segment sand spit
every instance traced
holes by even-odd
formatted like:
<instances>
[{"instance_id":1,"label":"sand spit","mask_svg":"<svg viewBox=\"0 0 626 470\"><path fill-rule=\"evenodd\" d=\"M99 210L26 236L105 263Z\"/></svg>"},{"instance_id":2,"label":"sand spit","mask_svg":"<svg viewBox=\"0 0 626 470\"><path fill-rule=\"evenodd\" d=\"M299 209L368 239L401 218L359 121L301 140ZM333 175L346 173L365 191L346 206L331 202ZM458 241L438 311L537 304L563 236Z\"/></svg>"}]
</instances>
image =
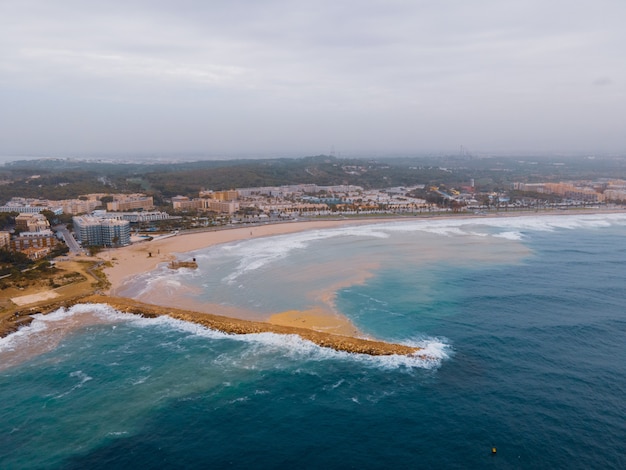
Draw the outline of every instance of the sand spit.
<instances>
[{"instance_id":1,"label":"sand spit","mask_svg":"<svg viewBox=\"0 0 626 470\"><path fill-rule=\"evenodd\" d=\"M75 304L93 303L107 304L119 311L129 313L141 315L148 318L166 315L172 318L194 323L229 334L248 334L269 332L279 334L295 334L320 346L351 353L364 354L376 356L387 355L409 355L419 357L421 348L328 333L302 328L239 319L143 303L132 299L99 295L90 295L52 304L31 313L48 313L61 307L68 308ZM23 315L4 323L0 329L0 335L5 335L28 323L33 319L29 316Z\"/></svg>"},{"instance_id":2,"label":"sand spit","mask_svg":"<svg viewBox=\"0 0 626 470\"><path fill-rule=\"evenodd\" d=\"M165 315L181 320L195 323L229 334L247 334L269 332L280 334L295 334L320 346L347 352L372 355L413 355L422 349L416 347L370 340L321 332L308 329L245 320L147 304L130 299L95 295L83 299L80 303L106 303L117 310L124 312L138 314L148 317Z\"/></svg>"}]
</instances>

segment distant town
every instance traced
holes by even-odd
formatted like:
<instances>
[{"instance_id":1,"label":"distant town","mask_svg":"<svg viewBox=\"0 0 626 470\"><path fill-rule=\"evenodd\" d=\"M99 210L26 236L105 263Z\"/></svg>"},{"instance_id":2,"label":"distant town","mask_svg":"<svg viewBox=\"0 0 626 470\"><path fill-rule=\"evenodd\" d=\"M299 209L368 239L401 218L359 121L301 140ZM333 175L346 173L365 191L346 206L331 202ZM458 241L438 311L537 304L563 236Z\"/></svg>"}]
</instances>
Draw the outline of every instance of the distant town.
<instances>
[{"instance_id":1,"label":"distant town","mask_svg":"<svg viewBox=\"0 0 626 470\"><path fill-rule=\"evenodd\" d=\"M68 250L76 252L103 247L114 248L145 240L155 233L233 225L265 223L298 219L334 217L404 216L455 213L483 214L494 211L534 211L550 209L563 209L622 204L626 199L626 180L621 180L545 183L513 183L509 191L484 193L477 191L472 180L462 187L429 186L395 187L366 190L362 187L353 185L321 186L310 184L240 188L223 191L200 190L196 197L178 195L167 200L167 206L156 208L153 197L146 194L95 193L80 195L75 199L51 200L15 196L0 207L0 212L4 214L4 230L0 232L0 248L23 253L33 261L54 254L62 254Z\"/></svg>"}]
</instances>

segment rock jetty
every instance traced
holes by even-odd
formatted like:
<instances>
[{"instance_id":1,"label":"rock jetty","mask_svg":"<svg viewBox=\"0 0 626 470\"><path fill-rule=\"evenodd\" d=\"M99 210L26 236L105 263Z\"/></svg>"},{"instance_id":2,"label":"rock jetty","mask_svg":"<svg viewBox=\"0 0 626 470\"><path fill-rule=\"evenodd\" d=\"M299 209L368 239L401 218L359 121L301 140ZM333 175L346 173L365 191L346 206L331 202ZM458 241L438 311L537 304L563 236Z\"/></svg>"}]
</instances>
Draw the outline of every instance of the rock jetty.
<instances>
[{"instance_id":1,"label":"rock jetty","mask_svg":"<svg viewBox=\"0 0 626 470\"><path fill-rule=\"evenodd\" d=\"M328 333L308 329L233 318L143 303L132 299L94 294L48 305L30 313L47 313L61 307L68 308L75 304L82 303L96 303L107 304L119 311L139 315L150 318L164 315L177 319L202 325L202 326L229 334L250 334L268 332L279 334L295 334L322 347L326 347L339 351L377 356L386 355L405 355L428 358L420 353L421 348L404 345ZM13 328L6 329L3 334L9 334L18 324L12 324ZM26 317L22 319L27 323Z\"/></svg>"}]
</instances>

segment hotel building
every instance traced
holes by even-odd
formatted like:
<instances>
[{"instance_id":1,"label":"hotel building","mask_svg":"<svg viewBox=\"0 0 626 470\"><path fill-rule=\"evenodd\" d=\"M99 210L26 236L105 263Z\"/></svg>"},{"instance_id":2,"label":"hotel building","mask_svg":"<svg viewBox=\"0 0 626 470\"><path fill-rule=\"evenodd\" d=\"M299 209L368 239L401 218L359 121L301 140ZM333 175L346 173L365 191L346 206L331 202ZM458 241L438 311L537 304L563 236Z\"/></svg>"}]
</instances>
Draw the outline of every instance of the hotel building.
<instances>
[{"instance_id":1,"label":"hotel building","mask_svg":"<svg viewBox=\"0 0 626 470\"><path fill-rule=\"evenodd\" d=\"M124 246L130 244L130 224L127 220L105 219L88 216L78 216L73 218L74 228L77 238L83 245L98 246Z\"/></svg>"}]
</instances>

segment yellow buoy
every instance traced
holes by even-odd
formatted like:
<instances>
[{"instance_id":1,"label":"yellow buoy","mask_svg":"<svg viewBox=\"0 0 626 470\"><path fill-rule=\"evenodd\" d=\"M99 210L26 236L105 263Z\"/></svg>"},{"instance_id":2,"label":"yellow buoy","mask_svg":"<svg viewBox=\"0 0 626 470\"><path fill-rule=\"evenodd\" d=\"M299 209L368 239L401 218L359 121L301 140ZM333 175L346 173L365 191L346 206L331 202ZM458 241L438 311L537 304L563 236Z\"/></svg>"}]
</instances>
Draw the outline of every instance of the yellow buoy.
<instances>
[{"instance_id":1,"label":"yellow buoy","mask_svg":"<svg viewBox=\"0 0 626 470\"><path fill-rule=\"evenodd\" d=\"M496 454L497 452L497 451L496 447L492 447L491 452L492 454Z\"/></svg>"}]
</instances>

